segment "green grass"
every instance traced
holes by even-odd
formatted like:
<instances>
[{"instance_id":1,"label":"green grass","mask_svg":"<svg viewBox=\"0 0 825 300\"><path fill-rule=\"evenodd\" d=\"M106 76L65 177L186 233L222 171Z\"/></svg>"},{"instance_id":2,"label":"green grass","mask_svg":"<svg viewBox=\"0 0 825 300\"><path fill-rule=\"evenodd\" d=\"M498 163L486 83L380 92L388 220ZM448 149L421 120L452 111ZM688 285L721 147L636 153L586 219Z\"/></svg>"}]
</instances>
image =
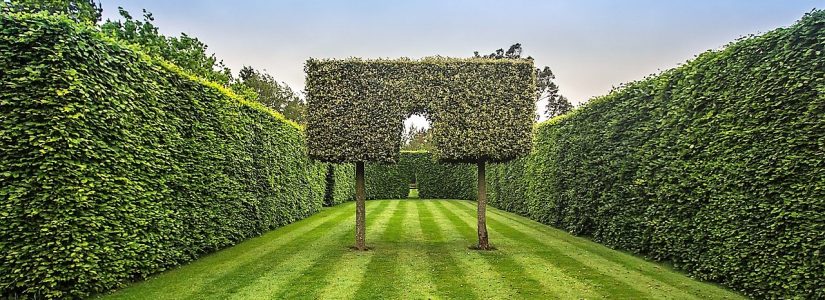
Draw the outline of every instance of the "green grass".
<instances>
[{"instance_id":1,"label":"green grass","mask_svg":"<svg viewBox=\"0 0 825 300\"><path fill-rule=\"evenodd\" d=\"M309 218L275 230L120 290L101 298L114 299L374 299L380 298L397 299L508 299L534 298L541 299L621 298L626 299L734 299L742 296L712 284L696 281L666 267L568 234L510 213L489 209L488 218L491 242L497 247L497 251L474 251L467 248L475 243L475 202L456 200L376 200L367 202L367 240L372 251L358 252L348 249L353 241L354 206L351 202L327 209Z\"/></svg>"},{"instance_id":2,"label":"green grass","mask_svg":"<svg viewBox=\"0 0 825 300\"><path fill-rule=\"evenodd\" d=\"M409 190L408 198L413 199L417 199L419 198L419 194L418 189L414 189L414 188Z\"/></svg>"}]
</instances>

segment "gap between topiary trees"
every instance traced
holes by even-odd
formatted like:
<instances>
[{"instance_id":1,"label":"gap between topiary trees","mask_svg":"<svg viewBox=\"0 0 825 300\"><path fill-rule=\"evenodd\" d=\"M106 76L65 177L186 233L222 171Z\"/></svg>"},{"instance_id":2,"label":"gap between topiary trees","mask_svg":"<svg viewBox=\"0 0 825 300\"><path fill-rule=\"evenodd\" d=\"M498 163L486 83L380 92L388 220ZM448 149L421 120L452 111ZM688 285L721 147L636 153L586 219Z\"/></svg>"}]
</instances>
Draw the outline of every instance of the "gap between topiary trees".
<instances>
[{"instance_id":1,"label":"gap between topiary trees","mask_svg":"<svg viewBox=\"0 0 825 300\"><path fill-rule=\"evenodd\" d=\"M527 155L532 145L531 135L534 118L535 73L532 59L505 59L428 57L420 60L403 59L311 59L306 62L308 111L306 132L310 158L333 163L356 163L356 250L366 250L365 235L365 162L397 163L400 150L400 136L403 129L403 119L412 114L425 114L432 123L433 157L440 161L450 163L472 163L478 166L478 249L486 250L491 249L486 228L486 193L485 166L487 162L503 162Z\"/></svg>"}]
</instances>

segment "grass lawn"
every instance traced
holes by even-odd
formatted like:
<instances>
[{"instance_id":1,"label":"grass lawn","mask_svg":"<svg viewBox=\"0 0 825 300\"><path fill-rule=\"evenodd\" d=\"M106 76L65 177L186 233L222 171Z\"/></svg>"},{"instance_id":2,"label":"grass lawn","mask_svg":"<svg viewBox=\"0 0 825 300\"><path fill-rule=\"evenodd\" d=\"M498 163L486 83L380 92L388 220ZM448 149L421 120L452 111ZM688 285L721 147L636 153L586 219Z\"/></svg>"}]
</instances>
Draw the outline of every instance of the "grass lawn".
<instances>
[{"instance_id":1,"label":"grass lawn","mask_svg":"<svg viewBox=\"0 0 825 300\"><path fill-rule=\"evenodd\" d=\"M403 299L453 298L458 299L519 299L523 298L552 299L612 298L699 299L742 298L737 294L714 285L693 280L668 268L600 245L512 214L489 208L488 217L490 240L499 250L487 252L474 251L466 248L475 243L475 202L456 200L367 200L367 242L374 250L356 253L348 248L353 242L354 206L352 202L327 209L309 218L275 230L133 285L103 297L110 299L314 299L373 299L380 298Z\"/></svg>"}]
</instances>

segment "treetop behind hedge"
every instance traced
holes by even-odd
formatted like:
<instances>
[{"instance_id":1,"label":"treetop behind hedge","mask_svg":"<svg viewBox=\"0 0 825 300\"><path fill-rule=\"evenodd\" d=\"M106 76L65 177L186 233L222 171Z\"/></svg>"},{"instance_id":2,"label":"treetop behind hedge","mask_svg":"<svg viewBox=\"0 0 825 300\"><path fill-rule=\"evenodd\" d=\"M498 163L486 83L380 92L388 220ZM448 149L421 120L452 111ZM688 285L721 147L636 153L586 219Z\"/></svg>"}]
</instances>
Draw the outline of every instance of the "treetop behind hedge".
<instances>
[{"instance_id":1,"label":"treetop behind hedge","mask_svg":"<svg viewBox=\"0 0 825 300\"><path fill-rule=\"evenodd\" d=\"M310 156L328 162L347 162L368 161L393 163L397 161L400 148L400 137L405 117L415 113L422 113L432 122L434 154L438 160L450 162L504 161L529 154L534 113L535 74L532 60L428 57L419 60L407 59L309 59L306 65L307 83L308 119L307 131Z\"/></svg>"}]
</instances>

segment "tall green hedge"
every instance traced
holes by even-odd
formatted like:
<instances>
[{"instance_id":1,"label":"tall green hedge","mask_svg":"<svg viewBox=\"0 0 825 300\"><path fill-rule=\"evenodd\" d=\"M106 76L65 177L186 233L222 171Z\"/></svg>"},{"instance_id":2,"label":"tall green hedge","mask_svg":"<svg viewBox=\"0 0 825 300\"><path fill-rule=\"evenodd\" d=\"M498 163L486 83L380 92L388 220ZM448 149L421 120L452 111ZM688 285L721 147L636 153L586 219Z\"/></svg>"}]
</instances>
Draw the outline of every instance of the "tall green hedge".
<instances>
[{"instance_id":1,"label":"tall green hedge","mask_svg":"<svg viewBox=\"0 0 825 300\"><path fill-rule=\"evenodd\" d=\"M355 192L355 167L351 164L328 164L326 184L325 205L328 206L333 206L342 203L354 200Z\"/></svg>"},{"instance_id":2,"label":"tall green hedge","mask_svg":"<svg viewBox=\"0 0 825 300\"><path fill-rule=\"evenodd\" d=\"M397 163L403 121L410 113L424 113L432 122L434 154L439 160L452 162L505 161L528 154L531 146L531 129L534 122L534 110L535 74L532 60L503 60L476 58L466 59L432 57L419 60L400 59L396 60L364 60L360 59L326 60L311 59L306 63L308 114L307 136L311 157L330 162L374 162Z\"/></svg>"},{"instance_id":3,"label":"tall green hedge","mask_svg":"<svg viewBox=\"0 0 825 300\"><path fill-rule=\"evenodd\" d=\"M418 186L419 197L423 199L462 199L475 200L477 197L477 170L475 165L443 163L436 161L432 154L427 152L402 152L402 162L406 157L410 162L412 173L410 174L414 175Z\"/></svg>"},{"instance_id":4,"label":"tall green hedge","mask_svg":"<svg viewBox=\"0 0 825 300\"><path fill-rule=\"evenodd\" d=\"M246 102L218 86L181 73L177 67L149 57L61 16L0 14L0 298L76 298L107 290L174 266L314 213L323 203L326 165L309 160L303 131L297 125L257 103Z\"/></svg>"},{"instance_id":5,"label":"tall green hedge","mask_svg":"<svg viewBox=\"0 0 825 300\"><path fill-rule=\"evenodd\" d=\"M431 153L423 151L404 151L400 153L398 164L390 164L368 163L365 170L367 199L392 199L407 198L410 183L417 182L420 198L437 199L476 199L476 166L461 164L450 164L437 162Z\"/></svg>"},{"instance_id":6,"label":"tall green hedge","mask_svg":"<svg viewBox=\"0 0 825 300\"><path fill-rule=\"evenodd\" d=\"M372 200L375 199L400 199L407 198L409 191L409 185L405 171L396 164L371 163L367 163L365 169L365 183L366 199Z\"/></svg>"},{"instance_id":7,"label":"tall green hedge","mask_svg":"<svg viewBox=\"0 0 825 300\"><path fill-rule=\"evenodd\" d=\"M507 163L489 165L487 172L488 193L489 197L488 203L492 206L522 215L526 215L529 211L528 204L528 193L529 187L525 177L525 169L529 156L524 158L520 158Z\"/></svg>"},{"instance_id":8,"label":"tall green hedge","mask_svg":"<svg viewBox=\"0 0 825 300\"><path fill-rule=\"evenodd\" d=\"M643 253L654 259L669 261L699 279L715 281L757 298L825 298L825 11L814 11L792 26L734 42L721 50L707 52L682 66L627 86L591 101L585 107L537 126L533 155L519 161L494 167L492 182L496 205L617 248ZM522 203L507 195L526 195Z\"/></svg>"}]
</instances>

